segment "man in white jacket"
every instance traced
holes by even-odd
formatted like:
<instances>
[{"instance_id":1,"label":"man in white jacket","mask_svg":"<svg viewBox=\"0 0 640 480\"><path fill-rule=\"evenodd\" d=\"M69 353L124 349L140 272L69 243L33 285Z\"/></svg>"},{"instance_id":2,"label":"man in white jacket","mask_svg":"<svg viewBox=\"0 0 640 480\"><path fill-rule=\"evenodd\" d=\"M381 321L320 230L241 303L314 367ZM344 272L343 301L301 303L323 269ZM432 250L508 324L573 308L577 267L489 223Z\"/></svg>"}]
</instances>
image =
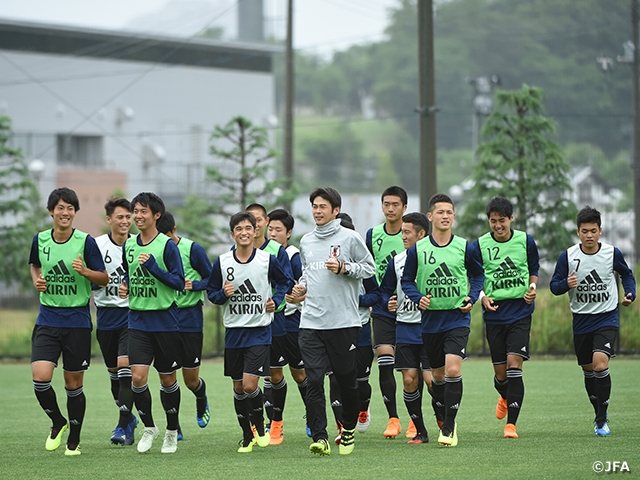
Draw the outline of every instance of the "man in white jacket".
<instances>
[{"instance_id":1,"label":"man in white jacket","mask_svg":"<svg viewBox=\"0 0 640 480\"><path fill-rule=\"evenodd\" d=\"M356 374L356 350L358 333L361 323L358 307L361 280L375 275L375 263L360 234L340 226L340 220L335 218L341 209L341 195L331 187L315 189L309 196L316 225L313 231L305 235L300 242L300 254L303 272L298 284L293 288L292 295L298 297L306 296L300 320L299 343L308 378L307 397L307 420L312 432L314 441L309 448L311 452L322 455L330 454L327 430L326 403L324 391L324 376L329 369L333 371L340 386L343 400L344 427L339 448L340 454L350 454L354 447L354 435L359 409Z\"/></svg>"}]
</instances>

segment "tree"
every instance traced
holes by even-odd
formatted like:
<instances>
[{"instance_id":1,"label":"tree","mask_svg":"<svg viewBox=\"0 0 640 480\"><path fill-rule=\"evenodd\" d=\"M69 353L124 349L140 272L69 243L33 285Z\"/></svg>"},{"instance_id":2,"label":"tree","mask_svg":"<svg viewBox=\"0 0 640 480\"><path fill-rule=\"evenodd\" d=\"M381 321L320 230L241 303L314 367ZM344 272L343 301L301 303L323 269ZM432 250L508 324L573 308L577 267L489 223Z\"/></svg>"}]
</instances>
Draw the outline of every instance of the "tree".
<instances>
[{"instance_id":1,"label":"tree","mask_svg":"<svg viewBox=\"0 0 640 480\"><path fill-rule=\"evenodd\" d=\"M176 209L178 232L185 235L188 238L199 244L208 252L213 245L215 238L213 232L216 231L216 224L209 212L210 207L208 201L198 195L190 194L185 198L185 205Z\"/></svg>"},{"instance_id":2,"label":"tree","mask_svg":"<svg viewBox=\"0 0 640 480\"><path fill-rule=\"evenodd\" d=\"M47 213L45 209L39 205L40 197L37 187L30 178L28 168L20 148L12 148L10 144L11 120L3 115L0 119L0 257L2 261L2 268L5 273L2 277L2 283L9 285L16 285L23 290L33 290L32 283L27 263L31 246L31 240L34 234L45 228Z\"/></svg>"},{"instance_id":3,"label":"tree","mask_svg":"<svg viewBox=\"0 0 640 480\"><path fill-rule=\"evenodd\" d=\"M297 194L296 187L284 191L286 180L275 178L275 169L274 160L277 153L270 146L268 135L266 130L253 124L248 118L236 116L223 126L216 126L210 138L210 154L219 160L216 166L207 167L207 178L215 184L215 203L208 209L208 214L221 216L225 218L220 227L214 228L213 239L220 241L228 241L228 229L225 220L251 203L260 202L269 210L277 205L282 205L295 198Z\"/></svg>"},{"instance_id":4,"label":"tree","mask_svg":"<svg viewBox=\"0 0 640 480\"><path fill-rule=\"evenodd\" d=\"M544 92L539 88L524 85L520 91L497 91L496 96L496 107L485 123L482 130L482 142L478 148L479 160L473 171L474 184L467 196L468 201L460 222L460 230L469 238L476 238L486 230L485 206L492 197L498 195L511 199L514 205L514 227L534 235L543 260L554 261L562 250L573 243L572 232L574 227L576 208L565 194L572 190L568 181L569 167L565 161L560 146L549 138L555 131L554 124L545 116L542 101Z\"/></svg>"}]
</instances>

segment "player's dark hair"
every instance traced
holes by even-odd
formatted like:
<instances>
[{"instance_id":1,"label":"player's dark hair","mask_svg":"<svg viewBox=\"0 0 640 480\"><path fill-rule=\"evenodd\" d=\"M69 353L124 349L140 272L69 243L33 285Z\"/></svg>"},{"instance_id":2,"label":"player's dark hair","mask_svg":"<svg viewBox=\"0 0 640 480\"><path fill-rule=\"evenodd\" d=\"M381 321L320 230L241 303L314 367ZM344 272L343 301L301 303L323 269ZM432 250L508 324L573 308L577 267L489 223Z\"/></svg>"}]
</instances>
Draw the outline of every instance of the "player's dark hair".
<instances>
[{"instance_id":1,"label":"player's dark hair","mask_svg":"<svg viewBox=\"0 0 640 480\"><path fill-rule=\"evenodd\" d=\"M131 202L132 208L135 208L136 204L139 204L144 207L148 207L154 215L157 213L164 213L166 209L163 200L159 196L152 192L141 192L132 199Z\"/></svg>"},{"instance_id":2,"label":"player's dark hair","mask_svg":"<svg viewBox=\"0 0 640 480\"><path fill-rule=\"evenodd\" d=\"M131 213L132 207L131 209L131 204L126 198L115 196L111 196L104 205L106 216L110 217L114 212L117 207L121 207L125 209Z\"/></svg>"},{"instance_id":3,"label":"player's dark hair","mask_svg":"<svg viewBox=\"0 0 640 480\"><path fill-rule=\"evenodd\" d=\"M250 222L254 229L257 227L256 220L255 216L250 212L246 211L242 211L235 214L231 216L229 223L230 231L233 232L235 227L242 221L246 220Z\"/></svg>"},{"instance_id":4,"label":"player's dark hair","mask_svg":"<svg viewBox=\"0 0 640 480\"><path fill-rule=\"evenodd\" d=\"M175 219L172 213L166 210L162 215L157 221L156 226L157 230L162 233L167 234L171 233L176 226Z\"/></svg>"},{"instance_id":5,"label":"player's dark hair","mask_svg":"<svg viewBox=\"0 0 640 480\"><path fill-rule=\"evenodd\" d=\"M74 190L66 187L61 187L53 190L50 194L47 201L47 211L53 211L60 200L62 200L66 203L71 204L74 208L76 212L80 209L78 197Z\"/></svg>"},{"instance_id":6,"label":"player's dark hair","mask_svg":"<svg viewBox=\"0 0 640 480\"><path fill-rule=\"evenodd\" d=\"M580 210L577 215L577 226L579 229L582 224L590 223L594 223L601 227L601 213L597 210L587 205Z\"/></svg>"},{"instance_id":7,"label":"player's dark hair","mask_svg":"<svg viewBox=\"0 0 640 480\"><path fill-rule=\"evenodd\" d=\"M341 197L338 191L331 187L319 187L312 191L309 197L310 203L313 204L314 200L318 197L328 201L333 209L341 207Z\"/></svg>"},{"instance_id":8,"label":"player's dark hair","mask_svg":"<svg viewBox=\"0 0 640 480\"><path fill-rule=\"evenodd\" d=\"M452 200L448 195L441 193L437 193L430 198L428 205L428 211L431 212L434 208L436 203L450 203L455 210L455 206Z\"/></svg>"},{"instance_id":9,"label":"player's dark hair","mask_svg":"<svg viewBox=\"0 0 640 480\"><path fill-rule=\"evenodd\" d=\"M340 219L341 221L341 226L342 226L348 229L355 230L355 227L352 220L351 216L346 213L342 212L340 212L336 217L336 219Z\"/></svg>"},{"instance_id":10,"label":"player's dark hair","mask_svg":"<svg viewBox=\"0 0 640 480\"><path fill-rule=\"evenodd\" d=\"M396 186L391 186L384 190L381 196L381 201L384 201L384 196L395 196L400 198L403 206L408 204L408 196L406 191L402 187Z\"/></svg>"},{"instance_id":11,"label":"player's dark hair","mask_svg":"<svg viewBox=\"0 0 640 480\"><path fill-rule=\"evenodd\" d=\"M513 214L513 205L510 200L504 197L500 196L496 196L490 200L486 208L486 215L488 219L492 213L498 214L499 216L511 218Z\"/></svg>"},{"instance_id":12,"label":"player's dark hair","mask_svg":"<svg viewBox=\"0 0 640 480\"><path fill-rule=\"evenodd\" d=\"M262 205L257 203L252 203L245 208L245 211L258 211L262 212L263 217L266 218L267 216L267 212L266 208Z\"/></svg>"},{"instance_id":13,"label":"player's dark hair","mask_svg":"<svg viewBox=\"0 0 640 480\"><path fill-rule=\"evenodd\" d=\"M293 230L295 221L293 217L287 210L280 208L281 209L276 209L269 213L268 216L269 221L275 220L282 222L288 232Z\"/></svg>"},{"instance_id":14,"label":"player's dark hair","mask_svg":"<svg viewBox=\"0 0 640 480\"><path fill-rule=\"evenodd\" d=\"M416 233L418 233L423 230L425 231L425 235L429 233L430 223L426 215L422 213L418 212L413 212L406 214L402 218L403 223L411 223Z\"/></svg>"}]
</instances>

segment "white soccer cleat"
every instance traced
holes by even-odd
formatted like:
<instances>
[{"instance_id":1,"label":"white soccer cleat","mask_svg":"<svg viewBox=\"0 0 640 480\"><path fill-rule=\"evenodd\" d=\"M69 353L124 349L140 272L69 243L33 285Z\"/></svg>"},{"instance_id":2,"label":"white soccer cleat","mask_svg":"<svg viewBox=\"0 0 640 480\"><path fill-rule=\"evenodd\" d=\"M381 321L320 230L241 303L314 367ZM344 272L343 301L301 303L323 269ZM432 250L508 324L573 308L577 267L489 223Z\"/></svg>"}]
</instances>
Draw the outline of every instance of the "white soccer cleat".
<instances>
[{"instance_id":1,"label":"white soccer cleat","mask_svg":"<svg viewBox=\"0 0 640 480\"><path fill-rule=\"evenodd\" d=\"M138 452L143 453L147 452L151 447L154 441L159 435L158 427L145 427L141 438L138 443L137 448Z\"/></svg>"},{"instance_id":2,"label":"white soccer cleat","mask_svg":"<svg viewBox=\"0 0 640 480\"><path fill-rule=\"evenodd\" d=\"M177 445L178 439L177 441L178 430L166 430L163 443L161 450L161 453L175 453L177 450Z\"/></svg>"},{"instance_id":3,"label":"white soccer cleat","mask_svg":"<svg viewBox=\"0 0 640 480\"><path fill-rule=\"evenodd\" d=\"M361 433L365 433L370 426L371 420L370 410L365 411L360 411L358 417L357 427L357 431Z\"/></svg>"}]
</instances>

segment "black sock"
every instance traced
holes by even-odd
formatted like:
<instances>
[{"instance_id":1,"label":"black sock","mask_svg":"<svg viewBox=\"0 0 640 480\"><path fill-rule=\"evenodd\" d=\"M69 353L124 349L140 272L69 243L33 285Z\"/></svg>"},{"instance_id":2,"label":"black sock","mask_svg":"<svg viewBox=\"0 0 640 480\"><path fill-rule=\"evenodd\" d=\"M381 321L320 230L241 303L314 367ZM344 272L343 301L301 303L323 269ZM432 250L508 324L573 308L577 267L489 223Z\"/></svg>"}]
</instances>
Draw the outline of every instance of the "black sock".
<instances>
[{"instance_id":1,"label":"black sock","mask_svg":"<svg viewBox=\"0 0 640 480\"><path fill-rule=\"evenodd\" d=\"M113 372L109 371L110 383L112 397L113 397L115 402L118 407L120 406L119 399L119 395L120 385L119 381L118 372Z\"/></svg>"},{"instance_id":2,"label":"black sock","mask_svg":"<svg viewBox=\"0 0 640 480\"><path fill-rule=\"evenodd\" d=\"M343 424L343 408L340 388L336 376L333 374L329 375L330 385L330 395L331 407L333 411L336 423L342 426Z\"/></svg>"},{"instance_id":3,"label":"black sock","mask_svg":"<svg viewBox=\"0 0 640 480\"><path fill-rule=\"evenodd\" d=\"M302 382L298 383L297 384L299 392L303 402L306 407L306 397L307 387L308 381L306 377L305 378Z\"/></svg>"},{"instance_id":4,"label":"black sock","mask_svg":"<svg viewBox=\"0 0 640 480\"><path fill-rule=\"evenodd\" d=\"M272 384L272 392L273 414L272 421L282 421L286 398L287 390L287 383L284 377L279 384Z\"/></svg>"},{"instance_id":5,"label":"black sock","mask_svg":"<svg viewBox=\"0 0 640 480\"><path fill-rule=\"evenodd\" d=\"M358 379L358 392L360 405L359 407L359 411L367 411L369 408L371 398L372 388L369 382L369 377L362 379Z\"/></svg>"},{"instance_id":6,"label":"black sock","mask_svg":"<svg viewBox=\"0 0 640 480\"><path fill-rule=\"evenodd\" d=\"M181 396L179 385L176 381L174 384L168 387L160 386L162 404L165 411L167 422L167 430L178 430L179 426L179 419L178 419Z\"/></svg>"},{"instance_id":7,"label":"black sock","mask_svg":"<svg viewBox=\"0 0 640 480\"><path fill-rule=\"evenodd\" d=\"M507 395L508 412L507 423L516 424L522 406L524 395L524 385L522 375L522 370L517 368L508 368L507 371L508 384Z\"/></svg>"},{"instance_id":8,"label":"black sock","mask_svg":"<svg viewBox=\"0 0 640 480\"><path fill-rule=\"evenodd\" d=\"M133 393L134 401L140 419L145 426L146 427L153 427L155 426L152 413L152 401L150 392L148 388L148 384L138 387L132 384L131 388Z\"/></svg>"},{"instance_id":9,"label":"black sock","mask_svg":"<svg viewBox=\"0 0 640 480\"><path fill-rule=\"evenodd\" d=\"M409 392L403 391L403 398L409 414L415 425L418 435L426 437L428 436L427 430L424 424L424 421L422 413L422 396L419 389L413 392Z\"/></svg>"},{"instance_id":10,"label":"black sock","mask_svg":"<svg viewBox=\"0 0 640 480\"><path fill-rule=\"evenodd\" d=\"M234 405L238 421L242 429L244 439L253 438L253 434L251 428L251 406L248 397L246 393L239 394L234 391Z\"/></svg>"},{"instance_id":11,"label":"black sock","mask_svg":"<svg viewBox=\"0 0 640 480\"><path fill-rule=\"evenodd\" d=\"M270 380L264 379L263 389L264 407L269 424L273 417L274 413L273 412L273 400L272 385Z\"/></svg>"},{"instance_id":12,"label":"black sock","mask_svg":"<svg viewBox=\"0 0 640 480\"><path fill-rule=\"evenodd\" d=\"M463 391L462 376L454 377L445 377L445 395L444 393L445 401L445 419L442 430L445 435L453 431L455 423L455 419L459 409Z\"/></svg>"},{"instance_id":13,"label":"black sock","mask_svg":"<svg viewBox=\"0 0 640 480\"><path fill-rule=\"evenodd\" d=\"M393 355L383 354L378 357L379 379L381 392L382 394L386 409L387 409L389 418L398 417L396 398L396 382L394 374L394 366L395 364Z\"/></svg>"},{"instance_id":14,"label":"black sock","mask_svg":"<svg viewBox=\"0 0 640 480\"><path fill-rule=\"evenodd\" d=\"M509 379L508 375L507 378L503 380L499 380L495 375L494 378L494 386L502 398L506 400L507 399L508 391L508 386Z\"/></svg>"},{"instance_id":15,"label":"black sock","mask_svg":"<svg viewBox=\"0 0 640 480\"><path fill-rule=\"evenodd\" d=\"M432 384L432 407L436 415L436 419L440 422L444 422L445 416L445 380L439 382L433 379Z\"/></svg>"},{"instance_id":16,"label":"black sock","mask_svg":"<svg viewBox=\"0 0 640 480\"><path fill-rule=\"evenodd\" d=\"M207 400L206 389L206 385L205 381L201 378L199 378L199 383L197 387L192 391L196 398L197 416L201 418L204 414L206 408Z\"/></svg>"},{"instance_id":17,"label":"black sock","mask_svg":"<svg viewBox=\"0 0 640 480\"><path fill-rule=\"evenodd\" d=\"M585 387L589 400L593 406L596 417L598 413L598 402L596 384L595 374L593 371L589 371L583 370Z\"/></svg>"},{"instance_id":18,"label":"black sock","mask_svg":"<svg viewBox=\"0 0 640 480\"><path fill-rule=\"evenodd\" d=\"M609 402L611 389L611 379L608 368L602 371L594 371L596 385L597 395L598 411L596 415L596 423L598 428L602 428L606 422L607 418L607 410Z\"/></svg>"},{"instance_id":19,"label":"black sock","mask_svg":"<svg viewBox=\"0 0 640 480\"><path fill-rule=\"evenodd\" d=\"M53 427L56 428L60 428L68 422L63 415L62 415L58 405L55 392L50 382L40 382L34 381L34 392L42 408L52 421Z\"/></svg>"},{"instance_id":20,"label":"black sock","mask_svg":"<svg viewBox=\"0 0 640 480\"><path fill-rule=\"evenodd\" d=\"M264 398L263 393L258 386L253 392L247 394L251 410L251 422L256 428L256 430L259 436L263 436L265 431L264 422Z\"/></svg>"},{"instance_id":21,"label":"black sock","mask_svg":"<svg viewBox=\"0 0 640 480\"><path fill-rule=\"evenodd\" d=\"M129 367L123 367L118 370L119 387L118 400L120 414L118 426L123 428L127 427L131 418L133 403L133 393L131 389L132 374Z\"/></svg>"},{"instance_id":22,"label":"black sock","mask_svg":"<svg viewBox=\"0 0 640 480\"><path fill-rule=\"evenodd\" d=\"M86 409L86 398L83 392L83 388L82 386L74 390L65 389L67 396L67 406L70 428L67 443L70 449L75 449L80 441L80 433Z\"/></svg>"}]
</instances>

